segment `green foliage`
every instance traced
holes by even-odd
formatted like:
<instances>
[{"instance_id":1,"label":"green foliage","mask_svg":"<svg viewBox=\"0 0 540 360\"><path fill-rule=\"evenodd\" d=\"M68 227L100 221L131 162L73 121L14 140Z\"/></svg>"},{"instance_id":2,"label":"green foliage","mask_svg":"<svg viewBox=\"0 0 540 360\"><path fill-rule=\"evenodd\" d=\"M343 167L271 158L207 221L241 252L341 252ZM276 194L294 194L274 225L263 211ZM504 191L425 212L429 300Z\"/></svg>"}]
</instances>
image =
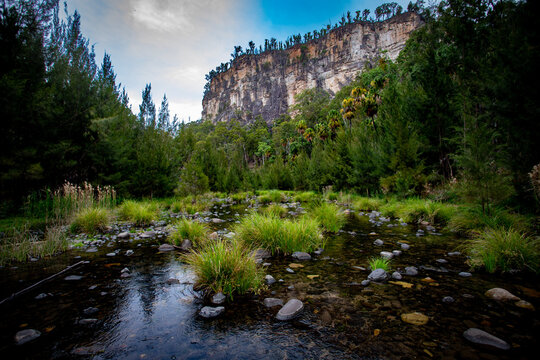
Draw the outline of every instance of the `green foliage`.
<instances>
[{"instance_id":1,"label":"green foliage","mask_svg":"<svg viewBox=\"0 0 540 360\"><path fill-rule=\"evenodd\" d=\"M366 211L379 210L382 205L384 204L384 200L382 200L378 198L360 197L356 197L353 203L353 208L359 211Z\"/></svg>"},{"instance_id":2,"label":"green foliage","mask_svg":"<svg viewBox=\"0 0 540 360\"><path fill-rule=\"evenodd\" d=\"M488 272L493 273L497 271L506 272L513 270L527 270L537 272L540 270L540 243L535 239L513 229L497 228L489 228L479 234L471 242L467 247L470 258L470 263L472 267L479 267L483 266Z\"/></svg>"},{"instance_id":3,"label":"green foliage","mask_svg":"<svg viewBox=\"0 0 540 360\"><path fill-rule=\"evenodd\" d=\"M131 222L138 226L143 226L151 224L151 222L157 219L159 208L159 204L155 202L140 202L129 200L123 202L118 211L120 219Z\"/></svg>"},{"instance_id":4,"label":"green foliage","mask_svg":"<svg viewBox=\"0 0 540 360\"><path fill-rule=\"evenodd\" d=\"M346 219L345 215L337 205L325 203L321 203L321 204L317 206L310 210L310 214L315 218L326 231L336 233L345 225Z\"/></svg>"},{"instance_id":5,"label":"green foliage","mask_svg":"<svg viewBox=\"0 0 540 360\"><path fill-rule=\"evenodd\" d=\"M203 194L209 190L209 179L200 168L194 163L190 160L182 171L180 177L180 183L177 190L178 194L185 196L186 195L192 195Z\"/></svg>"},{"instance_id":6,"label":"green foliage","mask_svg":"<svg viewBox=\"0 0 540 360\"><path fill-rule=\"evenodd\" d=\"M493 208L490 215L483 212L481 208L476 207L461 207L456 212L451 215L447 228L451 231L466 235L478 234L487 228L514 229L520 232L530 232L532 220L520 214L511 213L507 210L500 208Z\"/></svg>"},{"instance_id":7,"label":"green foliage","mask_svg":"<svg viewBox=\"0 0 540 360\"><path fill-rule=\"evenodd\" d=\"M235 228L236 238L252 247L261 247L270 250L272 253L281 252L285 254L290 254L296 251L301 251L310 252L323 245L323 239L319 229L319 224L316 220L305 217L300 218L296 220L284 220L274 216L268 216L257 214L253 214L243 219Z\"/></svg>"},{"instance_id":8,"label":"green foliage","mask_svg":"<svg viewBox=\"0 0 540 360\"><path fill-rule=\"evenodd\" d=\"M302 191L304 192L299 192L295 193L293 198L295 202L308 203L317 203L321 201L321 199L320 195L312 191Z\"/></svg>"},{"instance_id":9,"label":"green foliage","mask_svg":"<svg viewBox=\"0 0 540 360\"><path fill-rule=\"evenodd\" d=\"M175 230L168 236L168 241L175 245L181 245L184 239L189 239L192 243L194 247L200 247L204 245L206 241L209 230L208 225L195 221L189 220L184 218L179 220L174 224Z\"/></svg>"},{"instance_id":10,"label":"green foliage","mask_svg":"<svg viewBox=\"0 0 540 360\"><path fill-rule=\"evenodd\" d=\"M386 271L388 271L390 267L390 260L385 258L380 257L376 258L374 257L369 260L369 265L372 271L378 269L382 269Z\"/></svg>"},{"instance_id":11,"label":"green foliage","mask_svg":"<svg viewBox=\"0 0 540 360\"><path fill-rule=\"evenodd\" d=\"M91 234L102 231L109 225L111 217L107 208L92 207L81 210L75 214L70 226L71 232L83 232Z\"/></svg>"},{"instance_id":12,"label":"green foliage","mask_svg":"<svg viewBox=\"0 0 540 360\"><path fill-rule=\"evenodd\" d=\"M439 202L434 202L430 200L410 198L411 199L399 200L393 199L380 206L379 209L383 215L398 218L405 222L417 222L426 221L435 224L445 225L454 215L457 210L456 206Z\"/></svg>"},{"instance_id":13,"label":"green foliage","mask_svg":"<svg viewBox=\"0 0 540 360\"><path fill-rule=\"evenodd\" d=\"M268 206L260 208L259 211L260 213L273 217L284 218L287 214L287 209L278 204L272 204Z\"/></svg>"},{"instance_id":14,"label":"green foliage","mask_svg":"<svg viewBox=\"0 0 540 360\"><path fill-rule=\"evenodd\" d=\"M264 287L262 269L257 266L254 259L249 254L249 249L245 247L242 243L235 241L230 242L222 241L217 241L213 242L208 242L201 250L191 253L185 257L186 262L192 266L197 277L198 284L211 291L216 293L221 292L232 299L235 294L257 293Z\"/></svg>"}]
</instances>

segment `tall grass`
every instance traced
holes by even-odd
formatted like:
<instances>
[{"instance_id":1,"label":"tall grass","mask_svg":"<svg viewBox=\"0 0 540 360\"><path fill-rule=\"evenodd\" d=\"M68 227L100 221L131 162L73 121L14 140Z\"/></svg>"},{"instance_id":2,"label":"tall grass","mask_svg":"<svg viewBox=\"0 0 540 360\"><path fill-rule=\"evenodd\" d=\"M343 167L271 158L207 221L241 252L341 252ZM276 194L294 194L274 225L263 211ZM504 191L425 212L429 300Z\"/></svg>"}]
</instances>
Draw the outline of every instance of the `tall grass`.
<instances>
[{"instance_id":1,"label":"tall grass","mask_svg":"<svg viewBox=\"0 0 540 360\"><path fill-rule=\"evenodd\" d=\"M426 221L435 224L445 225L451 218L456 211L456 206L439 202L435 202L427 199L409 198L411 199L399 200L392 199L379 207L380 212L385 216L396 217L406 222L415 222Z\"/></svg>"},{"instance_id":2,"label":"tall grass","mask_svg":"<svg viewBox=\"0 0 540 360\"><path fill-rule=\"evenodd\" d=\"M352 204L352 206L355 210L362 211L366 211L379 210L380 207L384 204L384 200L376 198L364 197L355 197L355 199Z\"/></svg>"},{"instance_id":3,"label":"tall grass","mask_svg":"<svg viewBox=\"0 0 540 360\"><path fill-rule=\"evenodd\" d=\"M121 219L131 222L138 226L149 225L153 221L157 219L158 215L159 208L159 204L152 202L139 202L128 200L123 202L118 211Z\"/></svg>"},{"instance_id":4,"label":"tall grass","mask_svg":"<svg viewBox=\"0 0 540 360\"><path fill-rule=\"evenodd\" d=\"M168 240L172 243L176 245L180 245L184 239L189 239L192 243L194 247L198 247L202 246L206 242L209 229L207 225L202 223L186 219L181 219L175 223L175 230L169 235Z\"/></svg>"},{"instance_id":5,"label":"tall grass","mask_svg":"<svg viewBox=\"0 0 540 360\"><path fill-rule=\"evenodd\" d=\"M499 208L492 208L490 215L482 212L481 208L477 207L461 207L452 215L448 223L447 229L454 232L464 235L473 235L483 231L486 228L493 228L512 229L524 233L530 231L530 222L528 218L519 214L512 213L507 210Z\"/></svg>"},{"instance_id":6,"label":"tall grass","mask_svg":"<svg viewBox=\"0 0 540 360\"><path fill-rule=\"evenodd\" d=\"M380 257L374 257L369 260L369 265L371 269L371 270L382 269L386 271L388 271L390 267L390 259L388 259Z\"/></svg>"},{"instance_id":7,"label":"tall grass","mask_svg":"<svg viewBox=\"0 0 540 360\"><path fill-rule=\"evenodd\" d=\"M194 271L197 276L199 285L213 292L221 292L231 298L236 294L245 294L251 292L256 293L264 286L262 269L257 266L254 260L249 254L249 249L245 247L242 243L235 241L230 242L219 240L221 241L211 242L207 243L200 251L192 252L185 257L185 261L193 267Z\"/></svg>"},{"instance_id":8,"label":"tall grass","mask_svg":"<svg viewBox=\"0 0 540 360\"><path fill-rule=\"evenodd\" d=\"M286 200L286 196L283 192L276 190L270 190L268 191L259 191L258 201L262 204L268 204L272 202L277 203L278 203L282 202Z\"/></svg>"},{"instance_id":9,"label":"tall grass","mask_svg":"<svg viewBox=\"0 0 540 360\"><path fill-rule=\"evenodd\" d=\"M280 252L288 254L298 251L310 252L323 245L323 238L319 229L319 223L314 219L304 217L294 220L283 220L274 216L253 214L243 219L235 228L234 231L238 239L250 246L266 248L273 253Z\"/></svg>"},{"instance_id":10,"label":"tall grass","mask_svg":"<svg viewBox=\"0 0 540 360\"><path fill-rule=\"evenodd\" d=\"M266 207L263 207L259 208L259 212L266 215L278 217L283 218L287 215L288 212L287 209L277 204L271 204Z\"/></svg>"},{"instance_id":11,"label":"tall grass","mask_svg":"<svg viewBox=\"0 0 540 360\"><path fill-rule=\"evenodd\" d=\"M467 247L468 252L471 258L470 261L472 267L484 267L488 272L493 273L497 271L506 272L510 270L530 270L536 272L540 271L540 244L538 240L528 236L513 229L497 228L492 228L481 232Z\"/></svg>"},{"instance_id":12,"label":"tall grass","mask_svg":"<svg viewBox=\"0 0 540 360\"><path fill-rule=\"evenodd\" d=\"M294 195L293 198L295 202L308 203L319 203L321 200L321 196L318 194L312 191L305 191L303 192L299 192Z\"/></svg>"},{"instance_id":13,"label":"tall grass","mask_svg":"<svg viewBox=\"0 0 540 360\"><path fill-rule=\"evenodd\" d=\"M326 231L333 232L338 232L344 225L346 221L346 217L339 207L333 204L321 203L320 205L313 208L310 212L313 217L317 220Z\"/></svg>"},{"instance_id":14,"label":"tall grass","mask_svg":"<svg viewBox=\"0 0 540 360\"><path fill-rule=\"evenodd\" d=\"M77 232L94 233L99 231L103 231L108 225L110 223L111 217L108 209L99 207L93 207L80 210L79 212L74 215L70 228L72 232Z\"/></svg>"},{"instance_id":15,"label":"tall grass","mask_svg":"<svg viewBox=\"0 0 540 360\"><path fill-rule=\"evenodd\" d=\"M197 199L190 196L173 202L170 207L173 212L178 213L182 213L192 215L199 212L208 211L210 208L210 204L208 200L204 199Z\"/></svg>"}]
</instances>

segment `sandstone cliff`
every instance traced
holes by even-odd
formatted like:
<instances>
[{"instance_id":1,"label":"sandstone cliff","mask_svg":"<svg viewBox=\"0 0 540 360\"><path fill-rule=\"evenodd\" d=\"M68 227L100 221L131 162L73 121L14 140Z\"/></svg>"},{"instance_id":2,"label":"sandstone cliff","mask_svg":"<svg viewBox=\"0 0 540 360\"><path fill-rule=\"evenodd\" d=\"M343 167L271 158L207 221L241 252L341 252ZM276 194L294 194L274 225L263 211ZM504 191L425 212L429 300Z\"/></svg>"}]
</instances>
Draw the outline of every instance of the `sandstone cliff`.
<instances>
[{"instance_id":1,"label":"sandstone cliff","mask_svg":"<svg viewBox=\"0 0 540 360\"><path fill-rule=\"evenodd\" d=\"M240 112L245 120L261 114L265 121L270 122L281 114L286 113L289 106L293 105L297 94L307 89L317 87L324 89L332 95L353 80L357 73L362 70L367 62L371 62L384 53L391 59L395 60L412 31L422 25L422 19L415 13L405 13L379 23L355 23L346 25L333 30L324 37L286 50L269 51L259 55L244 55L237 60L231 69L216 76L210 84L210 89L203 98L202 119L209 119L214 122L225 121L238 117Z\"/></svg>"}]
</instances>

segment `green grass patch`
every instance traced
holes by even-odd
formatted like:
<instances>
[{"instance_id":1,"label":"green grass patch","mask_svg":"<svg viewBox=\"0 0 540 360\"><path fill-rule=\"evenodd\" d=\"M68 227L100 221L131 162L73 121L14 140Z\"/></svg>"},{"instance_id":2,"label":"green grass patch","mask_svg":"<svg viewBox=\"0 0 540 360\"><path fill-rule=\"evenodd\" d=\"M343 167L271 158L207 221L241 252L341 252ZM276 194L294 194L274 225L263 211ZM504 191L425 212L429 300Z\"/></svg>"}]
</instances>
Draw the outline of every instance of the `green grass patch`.
<instances>
[{"instance_id":1,"label":"green grass patch","mask_svg":"<svg viewBox=\"0 0 540 360\"><path fill-rule=\"evenodd\" d=\"M180 219L174 224L175 230L169 235L168 240L171 243L175 245L181 245L184 239L189 239L192 243L194 247L200 247L206 242L209 229L207 225L202 223L186 219Z\"/></svg>"},{"instance_id":2,"label":"green grass patch","mask_svg":"<svg viewBox=\"0 0 540 360\"><path fill-rule=\"evenodd\" d=\"M523 215L512 213L507 210L499 208L492 209L490 214L483 213L480 207L459 207L451 216L446 229L460 234L469 236L477 234L483 231L487 228L492 228L511 229L523 233L528 233L531 229L531 219Z\"/></svg>"},{"instance_id":3,"label":"green grass patch","mask_svg":"<svg viewBox=\"0 0 540 360\"><path fill-rule=\"evenodd\" d=\"M77 213L74 216L70 226L70 230L75 233L80 232L84 232L90 234L105 230L105 228L109 225L111 218L110 214L108 209L104 208L96 207L86 208L81 210Z\"/></svg>"},{"instance_id":4,"label":"green grass patch","mask_svg":"<svg viewBox=\"0 0 540 360\"><path fill-rule=\"evenodd\" d=\"M258 209L261 214L283 218L287 215L288 211L287 209L278 204L271 204L266 207L262 207Z\"/></svg>"},{"instance_id":5,"label":"green grass patch","mask_svg":"<svg viewBox=\"0 0 540 360\"><path fill-rule=\"evenodd\" d=\"M216 293L221 291L230 298L235 294L258 293L260 289L264 286L262 269L257 266L247 247L237 241L218 241L207 243L200 251L192 252L185 257L185 261L193 267L198 279L198 285L208 290Z\"/></svg>"},{"instance_id":6,"label":"green grass patch","mask_svg":"<svg viewBox=\"0 0 540 360\"><path fill-rule=\"evenodd\" d=\"M176 213L180 213L192 215L199 212L208 211L210 207L209 201L205 199L196 199L189 197L176 201L171 204L171 210Z\"/></svg>"},{"instance_id":7,"label":"green grass patch","mask_svg":"<svg viewBox=\"0 0 540 360\"><path fill-rule=\"evenodd\" d=\"M333 204L325 203L321 203L320 205L313 208L310 213L321 225L325 230L331 232L336 233L344 226L346 221L346 217L339 207Z\"/></svg>"},{"instance_id":8,"label":"green grass patch","mask_svg":"<svg viewBox=\"0 0 540 360\"><path fill-rule=\"evenodd\" d=\"M498 271L503 272L507 272L511 270L529 270L535 272L539 272L540 268L540 245L539 241L520 232L513 229L497 228L493 228L482 231L477 237L475 237L467 247L468 253L471 258L470 263L473 268L484 267L488 272L493 273Z\"/></svg>"},{"instance_id":9,"label":"green grass patch","mask_svg":"<svg viewBox=\"0 0 540 360\"><path fill-rule=\"evenodd\" d=\"M390 261L391 260L380 257L374 257L369 260L369 265L372 271L378 269L382 269L386 271L388 271L390 267Z\"/></svg>"},{"instance_id":10,"label":"green grass patch","mask_svg":"<svg viewBox=\"0 0 540 360\"><path fill-rule=\"evenodd\" d=\"M155 220L157 219L159 210L159 204L155 202L139 202L130 200L126 200L119 208L119 215L122 220L128 221L133 223L138 226L143 226L151 224Z\"/></svg>"},{"instance_id":11,"label":"green grass patch","mask_svg":"<svg viewBox=\"0 0 540 360\"><path fill-rule=\"evenodd\" d=\"M360 211L370 211L374 210L376 211L386 202L383 200L378 198L362 197L355 197L354 202L353 200L352 206L355 210Z\"/></svg>"},{"instance_id":12,"label":"green grass patch","mask_svg":"<svg viewBox=\"0 0 540 360\"><path fill-rule=\"evenodd\" d=\"M268 204L272 202L277 203L278 203L282 202L286 200L286 196L283 192L276 190L271 190L267 191L259 191L258 194L258 201L262 204Z\"/></svg>"},{"instance_id":13,"label":"green grass patch","mask_svg":"<svg viewBox=\"0 0 540 360\"><path fill-rule=\"evenodd\" d=\"M321 200L321 196L318 194L312 191L305 191L303 192L299 192L294 195L293 198L295 202L308 203L308 204L313 203L319 203Z\"/></svg>"},{"instance_id":14,"label":"green grass patch","mask_svg":"<svg viewBox=\"0 0 540 360\"><path fill-rule=\"evenodd\" d=\"M323 246L323 238L320 231L318 221L312 218L304 217L295 220L283 219L273 216L257 214L253 214L243 219L234 229L238 239L250 246L266 248L273 253L281 252L285 254L290 254L296 251L301 251L310 252L318 248Z\"/></svg>"},{"instance_id":15,"label":"green grass patch","mask_svg":"<svg viewBox=\"0 0 540 360\"><path fill-rule=\"evenodd\" d=\"M412 198L411 199L401 200L392 200L379 206L379 210L384 216L395 217L399 218L403 221L408 222L415 222L426 221L433 224L446 225L458 208L455 205L447 204L424 199Z\"/></svg>"}]
</instances>

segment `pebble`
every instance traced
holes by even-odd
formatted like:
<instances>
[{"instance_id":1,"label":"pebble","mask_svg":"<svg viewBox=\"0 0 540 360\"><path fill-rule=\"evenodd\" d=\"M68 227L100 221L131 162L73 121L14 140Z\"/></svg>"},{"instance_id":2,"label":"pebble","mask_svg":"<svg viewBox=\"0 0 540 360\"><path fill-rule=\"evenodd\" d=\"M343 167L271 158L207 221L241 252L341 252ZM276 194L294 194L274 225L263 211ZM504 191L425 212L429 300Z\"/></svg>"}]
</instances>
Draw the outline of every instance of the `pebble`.
<instances>
[{"instance_id":1,"label":"pebble","mask_svg":"<svg viewBox=\"0 0 540 360\"><path fill-rule=\"evenodd\" d=\"M387 275L384 269L380 269L380 268L371 272L368 276L368 280L377 282L384 281L387 277Z\"/></svg>"},{"instance_id":2,"label":"pebble","mask_svg":"<svg viewBox=\"0 0 540 360\"><path fill-rule=\"evenodd\" d=\"M518 301L521 299L508 291L504 289L500 288L493 288L486 291L485 296L498 301Z\"/></svg>"},{"instance_id":3,"label":"pebble","mask_svg":"<svg viewBox=\"0 0 540 360\"><path fill-rule=\"evenodd\" d=\"M380 239L376 239L373 243L373 245L377 246L381 246L385 243Z\"/></svg>"},{"instance_id":4,"label":"pebble","mask_svg":"<svg viewBox=\"0 0 540 360\"><path fill-rule=\"evenodd\" d=\"M321 248L320 248L314 251L315 256L316 255L321 255L324 250Z\"/></svg>"},{"instance_id":5,"label":"pebble","mask_svg":"<svg viewBox=\"0 0 540 360\"><path fill-rule=\"evenodd\" d=\"M291 290L295 290L295 289L294 285L291 285L287 287L287 289L293 291Z\"/></svg>"},{"instance_id":6,"label":"pebble","mask_svg":"<svg viewBox=\"0 0 540 360\"><path fill-rule=\"evenodd\" d=\"M461 255L461 252L457 251L453 252L450 252L446 254L449 256L457 256Z\"/></svg>"},{"instance_id":7,"label":"pebble","mask_svg":"<svg viewBox=\"0 0 540 360\"><path fill-rule=\"evenodd\" d=\"M44 298L48 296L48 295L44 293L41 293L34 298L37 300L39 300Z\"/></svg>"},{"instance_id":8,"label":"pebble","mask_svg":"<svg viewBox=\"0 0 540 360\"><path fill-rule=\"evenodd\" d=\"M290 268L286 268L286 271L289 273L293 274L296 272L294 270Z\"/></svg>"},{"instance_id":9,"label":"pebble","mask_svg":"<svg viewBox=\"0 0 540 360\"><path fill-rule=\"evenodd\" d=\"M445 303L452 303L456 300L452 297L450 296L446 296L441 300Z\"/></svg>"},{"instance_id":10,"label":"pebble","mask_svg":"<svg viewBox=\"0 0 540 360\"><path fill-rule=\"evenodd\" d=\"M421 313L415 312L411 313L401 315L402 322L403 321L410 324L417 325L425 325L429 320L429 318L425 315Z\"/></svg>"},{"instance_id":11,"label":"pebble","mask_svg":"<svg viewBox=\"0 0 540 360\"><path fill-rule=\"evenodd\" d=\"M226 299L226 297L222 292L218 292L212 297L211 302L216 305L220 305L224 303Z\"/></svg>"},{"instance_id":12,"label":"pebble","mask_svg":"<svg viewBox=\"0 0 540 360\"><path fill-rule=\"evenodd\" d=\"M307 260L311 260L311 255L305 252L294 252L292 255L292 257L298 260L302 261Z\"/></svg>"},{"instance_id":13,"label":"pebble","mask_svg":"<svg viewBox=\"0 0 540 360\"><path fill-rule=\"evenodd\" d=\"M87 325L95 323L99 320L98 319L92 318L88 318L86 319L82 319L77 322L81 325Z\"/></svg>"},{"instance_id":14,"label":"pebble","mask_svg":"<svg viewBox=\"0 0 540 360\"><path fill-rule=\"evenodd\" d=\"M398 272L396 271L392 273L392 278L397 280L401 280L402 279L402 275Z\"/></svg>"},{"instance_id":15,"label":"pebble","mask_svg":"<svg viewBox=\"0 0 540 360\"><path fill-rule=\"evenodd\" d=\"M292 298L294 299L289 300L279 311L276 316L277 319L282 321L286 321L292 319L298 315L303 309L304 307L303 303L300 300Z\"/></svg>"},{"instance_id":16,"label":"pebble","mask_svg":"<svg viewBox=\"0 0 540 360\"><path fill-rule=\"evenodd\" d=\"M505 350L509 350L510 346L507 342L484 331L476 328L470 328L463 333L464 337L471 342L478 344L484 345L488 345L500 349Z\"/></svg>"},{"instance_id":17,"label":"pebble","mask_svg":"<svg viewBox=\"0 0 540 360\"><path fill-rule=\"evenodd\" d=\"M218 218L212 218L211 221L213 223L222 223L226 221Z\"/></svg>"},{"instance_id":18,"label":"pebble","mask_svg":"<svg viewBox=\"0 0 540 360\"><path fill-rule=\"evenodd\" d=\"M263 301L264 305L268 308L274 307L277 306L283 306L283 300L282 300L278 298L265 298Z\"/></svg>"},{"instance_id":19,"label":"pebble","mask_svg":"<svg viewBox=\"0 0 540 360\"><path fill-rule=\"evenodd\" d=\"M222 306L215 307L205 306L200 311L200 315L205 318L212 318L217 316L224 312L225 308Z\"/></svg>"},{"instance_id":20,"label":"pebble","mask_svg":"<svg viewBox=\"0 0 540 360\"><path fill-rule=\"evenodd\" d=\"M83 277L84 276L76 275L70 275L66 277L65 276L64 280L69 281L77 281L82 279Z\"/></svg>"},{"instance_id":21,"label":"pebble","mask_svg":"<svg viewBox=\"0 0 540 360\"><path fill-rule=\"evenodd\" d=\"M16 333L15 338L17 345L21 345L25 343L29 342L39 337L40 337L41 333L37 330L33 329L26 329L20 331Z\"/></svg>"},{"instance_id":22,"label":"pebble","mask_svg":"<svg viewBox=\"0 0 540 360\"><path fill-rule=\"evenodd\" d=\"M412 276L414 276L418 275L418 271L416 267L412 266L410 267L406 267L405 270L405 275Z\"/></svg>"},{"instance_id":23,"label":"pebble","mask_svg":"<svg viewBox=\"0 0 540 360\"><path fill-rule=\"evenodd\" d=\"M106 256L111 257L117 256L116 255L116 253L112 252L111 253L107 253Z\"/></svg>"},{"instance_id":24,"label":"pebble","mask_svg":"<svg viewBox=\"0 0 540 360\"><path fill-rule=\"evenodd\" d=\"M363 280L361 283L361 285L366 286L368 286L369 285L371 281L366 279L367 280Z\"/></svg>"},{"instance_id":25,"label":"pebble","mask_svg":"<svg viewBox=\"0 0 540 360\"><path fill-rule=\"evenodd\" d=\"M398 250L393 250L392 253L395 257L396 255L396 257L401 255L402 253L402 251Z\"/></svg>"},{"instance_id":26,"label":"pebble","mask_svg":"<svg viewBox=\"0 0 540 360\"><path fill-rule=\"evenodd\" d=\"M174 249L174 247L172 245L168 244L163 244L159 246L158 250L161 252L166 252L173 251Z\"/></svg>"},{"instance_id":27,"label":"pebble","mask_svg":"<svg viewBox=\"0 0 540 360\"><path fill-rule=\"evenodd\" d=\"M473 275L469 272L461 272L457 274L460 276L463 277L470 277Z\"/></svg>"},{"instance_id":28,"label":"pebble","mask_svg":"<svg viewBox=\"0 0 540 360\"><path fill-rule=\"evenodd\" d=\"M130 249L131 250L127 250L125 254L126 256L130 256L134 254L134 251Z\"/></svg>"},{"instance_id":29,"label":"pebble","mask_svg":"<svg viewBox=\"0 0 540 360\"><path fill-rule=\"evenodd\" d=\"M265 278L267 285L271 285L275 283L276 282L275 278L271 275L266 275Z\"/></svg>"},{"instance_id":30,"label":"pebble","mask_svg":"<svg viewBox=\"0 0 540 360\"><path fill-rule=\"evenodd\" d=\"M410 245L403 243L401 243L401 246L402 250L408 250L410 249Z\"/></svg>"},{"instance_id":31,"label":"pebble","mask_svg":"<svg viewBox=\"0 0 540 360\"><path fill-rule=\"evenodd\" d=\"M130 237L130 233L128 232L123 232L117 235L118 240L119 239L126 239Z\"/></svg>"},{"instance_id":32,"label":"pebble","mask_svg":"<svg viewBox=\"0 0 540 360\"><path fill-rule=\"evenodd\" d=\"M380 252L380 254L382 258L390 260L391 259L395 256L394 255L392 252L384 251Z\"/></svg>"}]
</instances>

